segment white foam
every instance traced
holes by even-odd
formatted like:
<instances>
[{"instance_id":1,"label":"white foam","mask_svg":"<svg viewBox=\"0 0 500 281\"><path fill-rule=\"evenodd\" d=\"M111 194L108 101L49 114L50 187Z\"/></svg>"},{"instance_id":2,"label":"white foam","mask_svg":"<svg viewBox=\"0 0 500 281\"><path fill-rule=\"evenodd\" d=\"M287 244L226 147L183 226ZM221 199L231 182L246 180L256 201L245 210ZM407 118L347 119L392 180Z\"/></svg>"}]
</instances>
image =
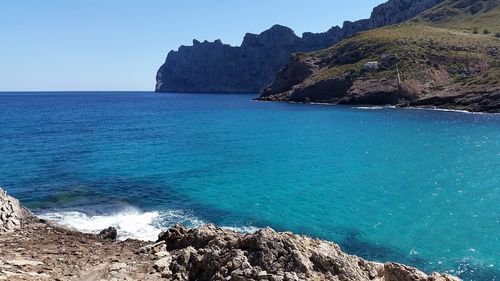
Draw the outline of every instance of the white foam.
<instances>
[{"instance_id":1,"label":"white foam","mask_svg":"<svg viewBox=\"0 0 500 281\"><path fill-rule=\"evenodd\" d=\"M254 233L261 229L260 228L251 226L233 227L224 226L220 228L231 230L238 232L247 234L248 233Z\"/></svg>"},{"instance_id":2,"label":"white foam","mask_svg":"<svg viewBox=\"0 0 500 281\"><path fill-rule=\"evenodd\" d=\"M203 225L203 221L195 217L180 211L175 210L163 212L142 212L132 208L127 209L110 215L98 215L92 216L76 211L53 212L38 214L39 217L74 228L80 231L88 233L97 233L106 228L112 226L116 228L118 233L118 240L124 240L128 238L150 241L156 240L160 231L176 223L182 223L189 226L196 227Z\"/></svg>"},{"instance_id":3,"label":"white foam","mask_svg":"<svg viewBox=\"0 0 500 281\"><path fill-rule=\"evenodd\" d=\"M500 114L500 113L478 112L474 112L465 110L451 109L442 108L424 107L407 107L385 106L355 106L351 108L357 109L368 110L392 109L409 110L433 111L451 112L460 113L470 114L481 115L496 115Z\"/></svg>"},{"instance_id":4,"label":"white foam","mask_svg":"<svg viewBox=\"0 0 500 281\"><path fill-rule=\"evenodd\" d=\"M441 108L425 107L403 107L399 109L412 110L428 110L435 111L452 112L469 114L480 115L500 115L500 113L486 112L477 112L464 110L452 109Z\"/></svg>"},{"instance_id":5,"label":"white foam","mask_svg":"<svg viewBox=\"0 0 500 281\"><path fill-rule=\"evenodd\" d=\"M146 212L142 212L134 208L128 208L112 214L104 215L90 215L76 211L49 212L36 214L41 218L74 228L82 232L95 234L106 228L112 226L117 229L119 240L124 240L129 238L147 241L155 241L161 231L177 223L183 224L189 227L199 227L207 223L186 211L176 210ZM242 233L254 233L261 228L251 226L222 226L223 229L227 229Z\"/></svg>"},{"instance_id":6,"label":"white foam","mask_svg":"<svg viewBox=\"0 0 500 281\"><path fill-rule=\"evenodd\" d=\"M396 107L394 106L355 106L354 109L371 110L390 109L396 109Z\"/></svg>"},{"instance_id":7,"label":"white foam","mask_svg":"<svg viewBox=\"0 0 500 281\"><path fill-rule=\"evenodd\" d=\"M329 103L313 102L309 102L311 103L305 103L307 104L314 105L329 106L338 106L337 104Z\"/></svg>"}]
</instances>

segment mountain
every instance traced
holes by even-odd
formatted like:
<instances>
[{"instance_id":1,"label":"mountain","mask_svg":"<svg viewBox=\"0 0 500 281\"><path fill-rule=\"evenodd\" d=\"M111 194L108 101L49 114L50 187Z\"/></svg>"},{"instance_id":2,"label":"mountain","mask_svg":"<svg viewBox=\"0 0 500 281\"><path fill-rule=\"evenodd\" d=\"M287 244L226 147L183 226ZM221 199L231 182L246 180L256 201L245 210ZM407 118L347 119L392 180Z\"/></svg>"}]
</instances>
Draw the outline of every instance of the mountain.
<instances>
[{"instance_id":1,"label":"mountain","mask_svg":"<svg viewBox=\"0 0 500 281\"><path fill-rule=\"evenodd\" d=\"M220 39L213 42L193 40L193 46L182 46L176 51L169 52L165 62L157 72L156 92L225 92L230 93L259 92L272 81L276 74L287 62L290 55L295 52L304 52L322 49L330 46L358 32L404 21L436 5L440 0L390 0L386 3L380 5L373 10L370 18L353 22L345 21L342 28L336 26L323 33L304 33L300 38L288 27L276 25L258 35L249 33L245 35L241 46L235 47L222 43Z\"/></svg>"},{"instance_id":2,"label":"mountain","mask_svg":"<svg viewBox=\"0 0 500 281\"><path fill-rule=\"evenodd\" d=\"M273 101L318 102L340 104L380 105L390 105L420 107L432 107L473 111L500 112L500 0L446 0L427 10L407 22L363 32L326 49L307 53L297 53L292 55L288 63L277 75L273 83L262 92L260 100Z\"/></svg>"}]
</instances>

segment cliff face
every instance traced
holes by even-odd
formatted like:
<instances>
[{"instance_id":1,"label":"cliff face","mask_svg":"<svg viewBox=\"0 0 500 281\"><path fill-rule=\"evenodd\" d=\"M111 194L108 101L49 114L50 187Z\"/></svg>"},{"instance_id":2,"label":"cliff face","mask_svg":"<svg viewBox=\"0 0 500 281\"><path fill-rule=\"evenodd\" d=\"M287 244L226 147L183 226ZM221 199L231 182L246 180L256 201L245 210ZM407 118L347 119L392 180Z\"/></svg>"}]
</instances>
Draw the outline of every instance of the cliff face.
<instances>
[{"instance_id":1,"label":"cliff face","mask_svg":"<svg viewBox=\"0 0 500 281\"><path fill-rule=\"evenodd\" d=\"M422 12L434 6L443 0L425 1L401 0L399 1L389 1L386 3L375 7L373 11L369 20L369 28L371 29L389 25L399 23L407 20L412 18Z\"/></svg>"},{"instance_id":2,"label":"cliff face","mask_svg":"<svg viewBox=\"0 0 500 281\"><path fill-rule=\"evenodd\" d=\"M283 26L276 25L259 35L247 34L244 39L241 47L234 47L224 44L219 40L212 42L206 42L193 41L193 46L188 47L182 46L176 51L170 52L165 63L158 72L156 90L160 92L257 92L261 90L263 81L269 83L271 78L287 59L291 52L298 48L311 50L323 42L320 38L317 44L310 43L314 46L300 47L302 39L296 36L292 30Z\"/></svg>"},{"instance_id":3,"label":"cliff face","mask_svg":"<svg viewBox=\"0 0 500 281\"><path fill-rule=\"evenodd\" d=\"M241 46L235 47L224 44L219 40L212 42L201 42L194 40L192 46L182 46L177 50L169 53L165 62L157 72L156 92L226 92L230 93L253 92L259 92L272 81L275 75L286 63L291 53L312 51L326 48L339 41L358 32L403 21L413 17L419 13L436 5L440 0L391 0L373 9L370 19L353 22L344 22L343 27L333 27L325 33L305 33L300 37L296 36L292 30L283 26L276 25L258 35L254 34L246 34Z\"/></svg>"},{"instance_id":4,"label":"cliff face","mask_svg":"<svg viewBox=\"0 0 500 281\"><path fill-rule=\"evenodd\" d=\"M500 39L490 31L500 30L500 0L472 1L450 1L446 0L410 21L402 24L367 31L345 40L327 49L309 53L295 54L284 68L278 73L274 82L261 93L260 100L271 101L319 102L338 104L387 105L446 108L473 111L500 112Z\"/></svg>"}]
</instances>

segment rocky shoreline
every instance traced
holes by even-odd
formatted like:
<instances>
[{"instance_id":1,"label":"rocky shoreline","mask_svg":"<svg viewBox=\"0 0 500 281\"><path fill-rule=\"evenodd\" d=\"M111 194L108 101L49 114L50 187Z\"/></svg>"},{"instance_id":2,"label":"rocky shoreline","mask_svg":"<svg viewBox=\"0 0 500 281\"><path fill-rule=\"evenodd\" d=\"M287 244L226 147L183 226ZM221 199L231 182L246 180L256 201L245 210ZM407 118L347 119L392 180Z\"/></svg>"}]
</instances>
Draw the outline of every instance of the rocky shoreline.
<instances>
[{"instance_id":1,"label":"rocky shoreline","mask_svg":"<svg viewBox=\"0 0 500 281\"><path fill-rule=\"evenodd\" d=\"M290 56L287 65L278 72L274 81L262 91L259 100L266 101L288 101L308 103L324 103L359 106L386 106L448 109L475 112L500 113L500 72L498 56L500 48L499 37L491 35L488 31L480 34L469 26L472 24L498 28L498 23L491 23L490 18L497 18L500 13L499 1L489 0L484 2L452 1L444 1L409 21L399 24L360 33L326 49L307 53L296 53Z\"/></svg>"},{"instance_id":2,"label":"rocky shoreline","mask_svg":"<svg viewBox=\"0 0 500 281\"><path fill-rule=\"evenodd\" d=\"M356 107L389 107L407 109L422 109L452 111L472 113L487 113L496 114L500 113L500 86L491 86L486 89L475 89L468 91L466 88L436 92L425 97L414 99L407 99L408 95L398 92L396 86L390 91L372 92L373 87L368 87L354 97L336 97L324 99L305 98L302 96L295 100L289 96L290 91L284 94L280 93L273 96L262 96L256 99L257 101L270 102L281 102L311 104L338 105L342 105ZM385 86L383 81L379 86ZM386 100L388 95L392 100ZM330 89L327 94L331 94ZM316 93L322 94L321 91Z\"/></svg>"},{"instance_id":3,"label":"rocky shoreline","mask_svg":"<svg viewBox=\"0 0 500 281\"><path fill-rule=\"evenodd\" d=\"M286 232L280 233L268 228L262 229L252 234L244 234L210 225L191 230L179 224L159 234L156 243L135 240L115 241L116 233L112 227L98 234L86 234L38 218L22 207L16 199L9 196L0 187L0 280L198 280L368 280L391 281L455 281L461 279L447 274L435 273L428 275L412 267L390 262L384 264L365 260L342 252L339 246L331 242L311 238Z\"/></svg>"},{"instance_id":4,"label":"rocky shoreline","mask_svg":"<svg viewBox=\"0 0 500 281\"><path fill-rule=\"evenodd\" d=\"M394 104L395 105L389 104L341 104L337 103L317 102L299 101L277 100L269 100L256 98L253 100L260 102L275 102L279 103L300 104L314 105L333 106L339 106L357 109L365 109L369 110L380 109L394 109L417 110L426 110L447 112L451 112L471 114L491 114L495 115L500 114L500 111L487 111L475 110L472 108L464 106L449 106L427 105L420 105L404 103Z\"/></svg>"}]
</instances>

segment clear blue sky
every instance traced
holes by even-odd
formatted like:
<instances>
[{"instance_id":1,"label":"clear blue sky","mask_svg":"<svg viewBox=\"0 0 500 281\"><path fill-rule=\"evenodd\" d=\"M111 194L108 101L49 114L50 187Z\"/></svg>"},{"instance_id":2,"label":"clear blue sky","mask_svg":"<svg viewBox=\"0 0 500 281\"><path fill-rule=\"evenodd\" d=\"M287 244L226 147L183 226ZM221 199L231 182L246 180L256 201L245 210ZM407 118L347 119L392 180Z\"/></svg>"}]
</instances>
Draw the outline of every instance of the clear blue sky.
<instances>
[{"instance_id":1,"label":"clear blue sky","mask_svg":"<svg viewBox=\"0 0 500 281\"><path fill-rule=\"evenodd\" d=\"M0 91L25 90L154 90L156 72L170 50L177 49L180 44L191 45L193 38L212 41L216 39L238 46L246 32L260 33L274 24L290 26L298 34L307 31L322 32L334 25L341 25L344 20L355 20L369 17L372 8L385 0L338 1L334 0L146 0L0 0Z\"/></svg>"}]
</instances>

